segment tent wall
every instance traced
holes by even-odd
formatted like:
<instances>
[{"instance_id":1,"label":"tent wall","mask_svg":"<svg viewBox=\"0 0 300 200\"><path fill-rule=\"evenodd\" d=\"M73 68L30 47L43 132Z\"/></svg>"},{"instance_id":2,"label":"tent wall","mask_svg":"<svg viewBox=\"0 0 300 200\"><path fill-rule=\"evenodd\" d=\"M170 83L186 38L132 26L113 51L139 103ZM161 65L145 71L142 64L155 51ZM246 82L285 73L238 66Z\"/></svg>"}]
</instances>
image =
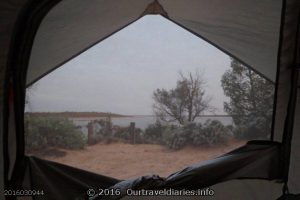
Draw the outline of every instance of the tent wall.
<instances>
[{"instance_id":1,"label":"tent wall","mask_svg":"<svg viewBox=\"0 0 300 200\"><path fill-rule=\"evenodd\" d=\"M75 56L79 53L105 38L116 31L138 19L148 4L152 2L152 0L122 0L118 1L102 0L91 0L87 1L77 0L64 0L51 10L42 23L37 34L32 51L27 77L27 83L34 81L63 63L67 60Z\"/></svg>"},{"instance_id":2,"label":"tent wall","mask_svg":"<svg viewBox=\"0 0 300 200\"><path fill-rule=\"evenodd\" d=\"M178 0L159 0L167 12L169 17L173 20L206 39L230 54L240 59L249 66L253 67L257 71L269 79L275 82L276 72L276 61L279 37L280 17L282 2L281 0L254 0L250 1L240 0L234 0L226 1L225 5L223 0L212 0L208 1L190 0L186 1Z\"/></svg>"},{"instance_id":3,"label":"tent wall","mask_svg":"<svg viewBox=\"0 0 300 200\"><path fill-rule=\"evenodd\" d=\"M289 182L289 189L291 193L296 193L294 194L300 193L300 183L299 185L300 179L300 152L300 122L300 89L298 89L298 95L297 100L296 113L294 127L294 133L292 142L291 159L290 167Z\"/></svg>"},{"instance_id":4,"label":"tent wall","mask_svg":"<svg viewBox=\"0 0 300 200\"><path fill-rule=\"evenodd\" d=\"M274 137L276 141L282 141L284 126L285 121L284 120L287 114L287 109L290 91L291 81L291 76L292 68L295 64L294 61L294 54L296 46L296 38L297 23L299 23L298 18L298 14L300 5L300 1L296 0L286 0L285 4L282 26L282 37L280 43L279 53L278 58L278 63L281 69L278 69L277 84L277 93L275 97L276 99L276 107L274 127Z\"/></svg>"},{"instance_id":5,"label":"tent wall","mask_svg":"<svg viewBox=\"0 0 300 200\"><path fill-rule=\"evenodd\" d=\"M237 0L228 0L225 5L223 0L200 1L198 0L160 0L159 2L170 18L170 19L192 31L206 39L223 50L238 58L272 81L275 81L276 75L276 63L278 44L282 0L257 0L253 1ZM29 66L27 78L27 84L32 83L44 75L78 54L87 48L130 23L140 17L143 12L153 0L122 0L118 1L100 0L91 0L87 2L79 0L65 0L53 9L44 20L36 37Z\"/></svg>"},{"instance_id":6,"label":"tent wall","mask_svg":"<svg viewBox=\"0 0 300 200\"><path fill-rule=\"evenodd\" d=\"M292 80L292 72L298 63L299 67L299 60L300 55L299 46L299 33L297 34L297 29L299 25L300 1L296 0L285 0L284 5L281 32L280 45L278 55L278 62L279 66L277 76L277 92L275 97L276 108L274 126L274 132L275 140L280 141L286 138L286 135L290 133L283 131L289 129L284 127L286 118L288 114L287 112L288 108L288 104L290 96ZM298 91L298 97L296 102L296 106L294 123L294 127L291 145L291 149L289 172L288 186L291 193L300 193L300 188L299 184L300 180L300 157L299 153L300 147L300 137L299 133L300 129L300 109L299 88ZM285 164L289 164L288 160L284 160L283 163ZM296 51L298 54L297 56Z\"/></svg>"},{"instance_id":7,"label":"tent wall","mask_svg":"<svg viewBox=\"0 0 300 200\"><path fill-rule=\"evenodd\" d=\"M9 62L9 54L11 49L11 45L12 39L14 35L14 31L19 13L24 5L25 5L26 1L18 0L11 0L7 1L0 1L0 36L1 34L0 41L0 50L1 48L0 55L0 199L4 199L4 183L8 177L7 175L8 169L7 151L6 147L8 146L7 141L7 110L8 112L7 105L7 97L8 99L7 93L8 89L4 87L8 86L7 79L9 68L8 70ZM10 147L14 148L13 144L10 144Z\"/></svg>"},{"instance_id":8,"label":"tent wall","mask_svg":"<svg viewBox=\"0 0 300 200\"><path fill-rule=\"evenodd\" d=\"M289 188L292 193L300 193L300 183L299 185L300 179L300 128L300 87L298 87L297 92L297 99L295 115L294 124L293 136L291 152L290 170L289 173ZM297 42L298 42L297 46L297 50L295 54L296 58L296 65L298 68L299 77L298 78L298 83L300 83L300 29L300 9L299 7L298 14L299 12L298 19L298 38ZM298 1L299 6L300 8L300 3Z\"/></svg>"},{"instance_id":9,"label":"tent wall","mask_svg":"<svg viewBox=\"0 0 300 200\"><path fill-rule=\"evenodd\" d=\"M272 80L278 80L276 99L275 140L281 141L286 113L290 88L291 66L293 62L293 52L296 46L296 27L300 1L296 0L284 0L284 14L281 39L279 36L282 2L281 0L257 0L253 1L237 0L228 0L225 5L223 0L211 0L209 4L205 1L189 0L185 1L175 0L159 0L170 19L192 31L229 53L240 59L245 63L252 66L255 70ZM65 0L51 11L44 21L38 32L32 51L27 77L27 83L31 83L104 38L139 18L147 6L153 0L122 0L118 1L98 0L83 1L79 0ZM9 166L7 152L13 152L14 144L9 144L10 151L6 150L7 140L6 133L8 108L4 106L7 99L7 75L9 63L9 54L10 48L13 44L14 30L19 13L27 1L18 0L0 1L0 50L0 174L0 199L4 199L3 195L4 185L14 161ZM260 180L236 180L218 184L212 187L215 191L215 199L276 199L281 193L281 184ZM289 185L291 192L299 193L300 167L300 158L299 154L300 146L300 123L295 123L290 170ZM296 115L296 122L300 120L300 102L298 93L298 99ZM275 76L277 63L281 67ZM278 42L279 44L279 61L277 57ZM194 197L186 197L186 199L194 199ZM10 126L16 126L12 122ZM14 134L10 138L14 139Z\"/></svg>"}]
</instances>

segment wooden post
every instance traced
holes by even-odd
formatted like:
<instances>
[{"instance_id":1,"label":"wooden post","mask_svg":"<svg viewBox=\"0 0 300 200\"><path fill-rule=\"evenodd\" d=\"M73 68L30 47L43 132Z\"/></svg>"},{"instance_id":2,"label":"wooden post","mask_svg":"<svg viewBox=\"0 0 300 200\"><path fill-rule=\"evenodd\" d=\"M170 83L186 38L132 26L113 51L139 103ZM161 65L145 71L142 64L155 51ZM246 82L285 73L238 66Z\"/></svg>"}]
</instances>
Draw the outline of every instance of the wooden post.
<instances>
[{"instance_id":1,"label":"wooden post","mask_svg":"<svg viewBox=\"0 0 300 200\"><path fill-rule=\"evenodd\" d=\"M94 132L93 127L93 122L89 122L87 126L88 130L88 140L87 141L88 145L94 144L93 143L93 137L94 135L93 130Z\"/></svg>"},{"instance_id":2,"label":"wooden post","mask_svg":"<svg viewBox=\"0 0 300 200\"><path fill-rule=\"evenodd\" d=\"M135 139L136 141L135 130L135 122L131 122L130 125L129 132L130 130L130 141L131 139L130 143L132 144L135 144L136 143Z\"/></svg>"}]
</instances>

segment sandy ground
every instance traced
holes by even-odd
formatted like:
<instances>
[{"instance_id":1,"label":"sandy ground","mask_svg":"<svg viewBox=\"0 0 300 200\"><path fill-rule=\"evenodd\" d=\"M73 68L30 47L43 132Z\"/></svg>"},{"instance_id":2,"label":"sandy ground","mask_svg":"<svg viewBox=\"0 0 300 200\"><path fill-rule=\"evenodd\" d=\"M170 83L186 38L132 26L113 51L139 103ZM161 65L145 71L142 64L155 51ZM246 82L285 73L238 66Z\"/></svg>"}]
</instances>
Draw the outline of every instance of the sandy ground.
<instances>
[{"instance_id":1,"label":"sandy ground","mask_svg":"<svg viewBox=\"0 0 300 200\"><path fill-rule=\"evenodd\" d=\"M163 177L167 176L192 164L213 158L244 144L244 141L231 141L227 146L209 147L200 147L202 148L189 147L176 151L172 151L161 145L140 144L134 145L121 143L105 144L98 144L86 147L84 150L67 150L65 156L57 157L44 156L43 159L50 160L101 174L113 177L120 179L124 179L136 177L144 175L157 174Z\"/></svg>"}]
</instances>

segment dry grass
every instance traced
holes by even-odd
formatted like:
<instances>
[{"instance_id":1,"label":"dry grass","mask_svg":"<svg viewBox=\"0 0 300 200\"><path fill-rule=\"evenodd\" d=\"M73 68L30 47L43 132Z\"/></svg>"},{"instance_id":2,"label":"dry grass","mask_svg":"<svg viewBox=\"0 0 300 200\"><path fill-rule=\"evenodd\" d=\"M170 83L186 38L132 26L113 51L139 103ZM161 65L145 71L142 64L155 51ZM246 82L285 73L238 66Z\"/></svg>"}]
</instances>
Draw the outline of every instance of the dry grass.
<instances>
[{"instance_id":1,"label":"dry grass","mask_svg":"<svg viewBox=\"0 0 300 200\"><path fill-rule=\"evenodd\" d=\"M134 145L121 143L103 144L98 144L90 146L83 150L63 150L66 154L60 157L55 157L47 155L43 156L43 158L68 165L105 175L121 179L124 179L136 177L144 175L155 174L162 176L167 176L174 172L184 168L189 165L216 157L244 144L244 141L231 141L228 145L213 147L201 147L197 148L193 147L187 147L177 151L172 151L161 145L143 144Z\"/></svg>"}]
</instances>

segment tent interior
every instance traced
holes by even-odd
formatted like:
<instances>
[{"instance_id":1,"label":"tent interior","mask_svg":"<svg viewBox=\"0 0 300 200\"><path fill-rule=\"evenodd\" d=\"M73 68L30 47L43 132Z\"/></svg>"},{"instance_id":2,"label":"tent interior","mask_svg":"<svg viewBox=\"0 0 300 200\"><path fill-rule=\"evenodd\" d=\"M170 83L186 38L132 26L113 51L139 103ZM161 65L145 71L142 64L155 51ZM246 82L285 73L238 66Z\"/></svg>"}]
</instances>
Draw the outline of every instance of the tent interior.
<instances>
[{"instance_id":1,"label":"tent interior","mask_svg":"<svg viewBox=\"0 0 300 200\"><path fill-rule=\"evenodd\" d=\"M225 5L223 0L202 1L194 0L132 0L112 1L104 0L92 1L70 0L56 1L44 0L39 2L14 0L0 3L1 19L0 31L5 37L0 37L0 44L3 51L0 55L1 84L0 89L1 112L0 116L1 130L0 171L1 175L0 186L2 198L35 199L147 199L147 196L125 195L129 189L135 191L173 189L182 191L204 189L208 187L213 191L213 195L200 196L204 199L275 199L300 198L300 157L299 153L300 141L300 112L299 45L300 0L257 0L253 1L239 0L228 0ZM257 74L274 87L274 100L271 111L270 134L262 140L252 140L243 145L210 160L191 165L166 177L147 175L124 180L98 174L25 154L25 136L26 122L25 103L26 89L56 69L66 64L111 36L142 19L148 15L158 15L182 28L212 45ZM195 199L200 198L192 196L155 196L154 199ZM118 193L114 195L102 195L97 190L105 190Z\"/></svg>"}]
</instances>

